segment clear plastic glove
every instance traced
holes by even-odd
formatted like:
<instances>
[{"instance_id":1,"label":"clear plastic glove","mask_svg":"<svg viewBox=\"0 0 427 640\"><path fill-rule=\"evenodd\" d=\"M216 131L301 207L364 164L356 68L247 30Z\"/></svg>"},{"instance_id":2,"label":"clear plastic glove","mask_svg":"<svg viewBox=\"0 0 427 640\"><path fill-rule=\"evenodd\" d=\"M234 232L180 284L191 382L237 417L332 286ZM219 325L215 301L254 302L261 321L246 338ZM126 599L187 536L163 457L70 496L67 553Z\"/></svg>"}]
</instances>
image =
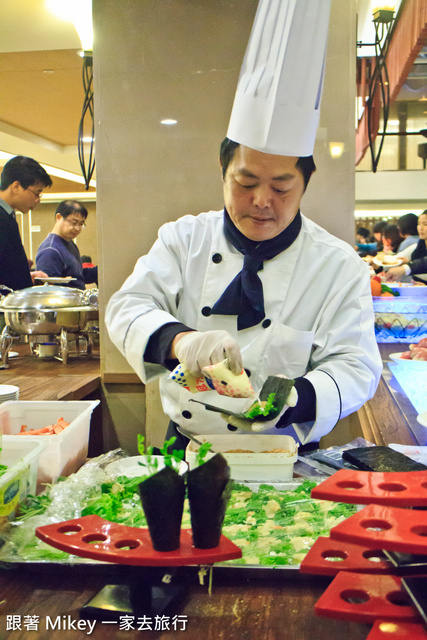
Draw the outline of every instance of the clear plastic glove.
<instances>
[{"instance_id":1,"label":"clear plastic glove","mask_svg":"<svg viewBox=\"0 0 427 640\"><path fill-rule=\"evenodd\" d=\"M178 340L175 346L175 355L182 365L194 375L199 376L203 367L220 362L228 358L231 371L236 374L240 374L242 370L242 358L238 344L228 332L223 330L210 330L212 331L200 332L195 331L186 334Z\"/></svg>"},{"instance_id":2,"label":"clear plastic glove","mask_svg":"<svg viewBox=\"0 0 427 640\"><path fill-rule=\"evenodd\" d=\"M286 411L291 407L297 406L298 398L298 394L294 386L290 392L286 404L284 404L280 413L271 420L252 420L241 418L223 413L220 415L227 423L238 428L248 432L259 433L272 429L280 420Z\"/></svg>"}]
</instances>

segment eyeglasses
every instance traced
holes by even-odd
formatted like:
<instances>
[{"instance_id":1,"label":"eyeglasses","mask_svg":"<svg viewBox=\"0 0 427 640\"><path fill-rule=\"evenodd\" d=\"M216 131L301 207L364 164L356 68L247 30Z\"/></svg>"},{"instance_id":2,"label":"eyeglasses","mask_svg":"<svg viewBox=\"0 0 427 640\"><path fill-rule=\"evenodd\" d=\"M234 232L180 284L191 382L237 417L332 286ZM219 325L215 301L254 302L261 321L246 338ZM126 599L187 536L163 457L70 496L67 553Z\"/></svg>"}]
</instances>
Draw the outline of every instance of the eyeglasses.
<instances>
[{"instance_id":1,"label":"eyeglasses","mask_svg":"<svg viewBox=\"0 0 427 640\"><path fill-rule=\"evenodd\" d=\"M70 221L67 217L66 221L71 227L76 229L79 228L81 229L85 227L86 226L85 222Z\"/></svg>"},{"instance_id":2,"label":"eyeglasses","mask_svg":"<svg viewBox=\"0 0 427 640\"><path fill-rule=\"evenodd\" d=\"M29 190L37 199L41 199L42 193L38 193L34 191L29 187L26 189Z\"/></svg>"}]
</instances>

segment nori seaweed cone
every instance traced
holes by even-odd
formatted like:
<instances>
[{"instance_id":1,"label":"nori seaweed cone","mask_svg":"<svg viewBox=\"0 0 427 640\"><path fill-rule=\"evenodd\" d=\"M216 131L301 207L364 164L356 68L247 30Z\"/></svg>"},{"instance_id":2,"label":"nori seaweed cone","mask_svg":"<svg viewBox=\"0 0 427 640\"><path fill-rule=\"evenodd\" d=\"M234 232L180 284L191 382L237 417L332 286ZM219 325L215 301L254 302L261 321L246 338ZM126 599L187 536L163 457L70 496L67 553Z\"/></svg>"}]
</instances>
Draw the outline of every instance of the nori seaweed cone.
<instances>
[{"instance_id":1,"label":"nori seaweed cone","mask_svg":"<svg viewBox=\"0 0 427 640\"><path fill-rule=\"evenodd\" d=\"M139 488L143 509L146 517L153 548L157 551L172 551L178 549L180 545L180 535L185 493L185 479L169 466L165 466L162 470L151 476L139 484Z\"/></svg>"},{"instance_id":2,"label":"nori seaweed cone","mask_svg":"<svg viewBox=\"0 0 427 640\"><path fill-rule=\"evenodd\" d=\"M230 478L230 469L224 457L220 454L216 454L206 462L186 473L187 486L194 547L202 549L210 549L219 545L221 531L226 509L231 493L232 482Z\"/></svg>"}]
</instances>

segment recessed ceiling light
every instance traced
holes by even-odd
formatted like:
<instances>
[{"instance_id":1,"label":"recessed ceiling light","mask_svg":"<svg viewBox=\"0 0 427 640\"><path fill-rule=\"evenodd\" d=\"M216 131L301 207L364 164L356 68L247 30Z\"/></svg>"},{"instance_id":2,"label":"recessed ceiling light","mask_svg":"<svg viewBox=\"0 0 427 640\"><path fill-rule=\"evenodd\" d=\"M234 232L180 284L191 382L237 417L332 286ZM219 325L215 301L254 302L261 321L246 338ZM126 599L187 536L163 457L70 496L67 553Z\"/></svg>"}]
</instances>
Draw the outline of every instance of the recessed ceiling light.
<instances>
[{"instance_id":1,"label":"recessed ceiling light","mask_svg":"<svg viewBox=\"0 0 427 640\"><path fill-rule=\"evenodd\" d=\"M48 74L53 74L54 72L54 70L52 69L44 69L43 72L45 74L50 75Z\"/></svg>"},{"instance_id":2,"label":"recessed ceiling light","mask_svg":"<svg viewBox=\"0 0 427 640\"><path fill-rule=\"evenodd\" d=\"M169 119L164 119L159 122L163 125L168 125L168 126L177 124L178 121L174 119L171 119L167 118Z\"/></svg>"}]
</instances>

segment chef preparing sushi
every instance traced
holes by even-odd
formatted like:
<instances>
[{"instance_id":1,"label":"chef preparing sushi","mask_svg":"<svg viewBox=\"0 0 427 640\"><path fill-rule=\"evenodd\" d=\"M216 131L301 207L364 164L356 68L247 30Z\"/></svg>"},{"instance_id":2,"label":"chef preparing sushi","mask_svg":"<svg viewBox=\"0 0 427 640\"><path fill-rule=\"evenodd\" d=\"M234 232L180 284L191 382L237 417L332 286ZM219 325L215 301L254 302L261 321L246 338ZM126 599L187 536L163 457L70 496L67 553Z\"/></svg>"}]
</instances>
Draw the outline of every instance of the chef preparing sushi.
<instances>
[{"instance_id":1,"label":"chef preparing sushi","mask_svg":"<svg viewBox=\"0 0 427 640\"><path fill-rule=\"evenodd\" d=\"M194 435L249 430L293 435L300 443L318 442L339 420L360 408L374 394L383 368L374 335L374 319L368 267L348 244L335 237L304 216L299 206L316 165L312 156L317 129L327 41L330 0L260 0L241 72L227 134L219 150L224 199L223 210L185 216L160 228L158 239L148 254L139 259L131 275L109 301L105 319L110 337L144 383L159 377L163 409L170 419L167 437L178 435L177 448L187 445L176 427ZM270 376L294 380L291 393L281 401L271 420L238 422L227 417L246 411L253 399L237 397L241 379L257 398ZM221 396L213 382L212 364L230 373L234 393ZM192 387L191 379L207 382ZM218 407L218 413L205 407Z\"/></svg>"}]
</instances>

